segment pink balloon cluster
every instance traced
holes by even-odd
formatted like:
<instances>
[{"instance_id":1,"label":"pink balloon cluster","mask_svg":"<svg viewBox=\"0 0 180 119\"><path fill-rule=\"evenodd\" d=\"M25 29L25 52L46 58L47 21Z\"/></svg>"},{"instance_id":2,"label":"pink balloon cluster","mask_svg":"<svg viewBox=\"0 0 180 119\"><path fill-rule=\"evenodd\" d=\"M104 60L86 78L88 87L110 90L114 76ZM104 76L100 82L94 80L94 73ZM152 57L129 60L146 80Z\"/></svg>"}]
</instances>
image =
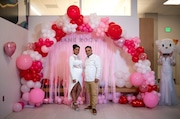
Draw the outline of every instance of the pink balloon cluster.
<instances>
[{"instance_id":1,"label":"pink balloon cluster","mask_svg":"<svg viewBox=\"0 0 180 119\"><path fill-rule=\"evenodd\" d=\"M151 85L155 85L155 75L154 71L150 71L144 74L143 75L145 82L146 85L150 84Z\"/></svg>"},{"instance_id":2,"label":"pink balloon cluster","mask_svg":"<svg viewBox=\"0 0 180 119\"><path fill-rule=\"evenodd\" d=\"M109 18L107 17L103 18L101 18L99 24L95 30L96 34L96 36L98 36L102 37L106 34L104 33L107 32L109 24Z\"/></svg>"},{"instance_id":3,"label":"pink balloon cluster","mask_svg":"<svg viewBox=\"0 0 180 119\"><path fill-rule=\"evenodd\" d=\"M60 104L64 103L63 102L63 97L61 96L56 96L55 99L55 103ZM49 99L47 97L45 100L44 98L44 103L48 103L49 101L48 102Z\"/></svg>"},{"instance_id":4,"label":"pink balloon cluster","mask_svg":"<svg viewBox=\"0 0 180 119\"><path fill-rule=\"evenodd\" d=\"M78 30L82 32L92 32L93 30L90 26L89 24L85 23L82 24L82 25L78 27Z\"/></svg>"},{"instance_id":5,"label":"pink balloon cluster","mask_svg":"<svg viewBox=\"0 0 180 119\"><path fill-rule=\"evenodd\" d=\"M106 104L107 103L107 99L106 99L105 95L100 95L99 93L98 98L98 104Z\"/></svg>"}]
</instances>

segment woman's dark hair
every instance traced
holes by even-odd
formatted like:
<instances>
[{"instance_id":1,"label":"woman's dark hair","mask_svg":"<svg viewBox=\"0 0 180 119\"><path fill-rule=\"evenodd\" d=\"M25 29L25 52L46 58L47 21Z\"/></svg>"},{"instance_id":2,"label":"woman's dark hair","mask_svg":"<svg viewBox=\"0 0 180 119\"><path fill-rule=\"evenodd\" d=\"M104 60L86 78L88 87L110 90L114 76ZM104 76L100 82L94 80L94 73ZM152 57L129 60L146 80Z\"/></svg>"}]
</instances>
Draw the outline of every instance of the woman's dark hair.
<instances>
[{"instance_id":1,"label":"woman's dark hair","mask_svg":"<svg viewBox=\"0 0 180 119\"><path fill-rule=\"evenodd\" d=\"M74 49L78 47L79 48L81 47L76 44L74 44L73 46L73 50Z\"/></svg>"}]
</instances>

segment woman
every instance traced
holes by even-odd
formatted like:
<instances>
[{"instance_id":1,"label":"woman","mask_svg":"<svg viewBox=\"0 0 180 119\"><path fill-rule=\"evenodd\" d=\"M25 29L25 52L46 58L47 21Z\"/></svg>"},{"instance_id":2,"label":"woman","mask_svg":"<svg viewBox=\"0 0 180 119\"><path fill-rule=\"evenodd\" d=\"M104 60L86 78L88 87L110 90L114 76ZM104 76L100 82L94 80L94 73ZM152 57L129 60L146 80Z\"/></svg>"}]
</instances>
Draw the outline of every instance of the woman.
<instances>
[{"instance_id":1,"label":"woman","mask_svg":"<svg viewBox=\"0 0 180 119\"><path fill-rule=\"evenodd\" d=\"M74 44L73 47L73 54L74 55L70 56L69 62L70 74L69 87L68 96L70 100L72 97L72 102L71 107L76 110L80 110L79 109L77 102L77 99L79 96L82 89L82 70L83 72L82 65L82 61L78 55L80 50L80 47L76 44Z\"/></svg>"}]
</instances>

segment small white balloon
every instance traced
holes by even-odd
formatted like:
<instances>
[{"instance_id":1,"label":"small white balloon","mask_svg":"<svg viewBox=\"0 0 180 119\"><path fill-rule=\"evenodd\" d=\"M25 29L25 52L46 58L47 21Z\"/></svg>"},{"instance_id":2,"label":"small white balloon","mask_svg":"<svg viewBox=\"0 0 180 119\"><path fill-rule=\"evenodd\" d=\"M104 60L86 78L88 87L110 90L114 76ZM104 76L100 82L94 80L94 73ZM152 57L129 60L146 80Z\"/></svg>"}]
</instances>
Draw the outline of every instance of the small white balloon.
<instances>
[{"instance_id":1,"label":"small white balloon","mask_svg":"<svg viewBox=\"0 0 180 119\"><path fill-rule=\"evenodd\" d=\"M41 84L38 80L36 83L35 81L34 88L40 88L41 86Z\"/></svg>"},{"instance_id":2,"label":"small white balloon","mask_svg":"<svg viewBox=\"0 0 180 119\"><path fill-rule=\"evenodd\" d=\"M44 53L48 53L49 52L49 48L44 45L41 47L42 52Z\"/></svg>"},{"instance_id":3,"label":"small white balloon","mask_svg":"<svg viewBox=\"0 0 180 119\"><path fill-rule=\"evenodd\" d=\"M30 87L29 89L26 85L22 85L21 88L21 90L23 93L28 92L30 91Z\"/></svg>"},{"instance_id":4,"label":"small white balloon","mask_svg":"<svg viewBox=\"0 0 180 119\"><path fill-rule=\"evenodd\" d=\"M23 78L21 78L21 83L22 85L26 84L27 81Z\"/></svg>"},{"instance_id":5,"label":"small white balloon","mask_svg":"<svg viewBox=\"0 0 180 119\"><path fill-rule=\"evenodd\" d=\"M31 80L29 80L29 82L28 80L26 84L28 88L30 88L34 87L34 82Z\"/></svg>"}]
</instances>

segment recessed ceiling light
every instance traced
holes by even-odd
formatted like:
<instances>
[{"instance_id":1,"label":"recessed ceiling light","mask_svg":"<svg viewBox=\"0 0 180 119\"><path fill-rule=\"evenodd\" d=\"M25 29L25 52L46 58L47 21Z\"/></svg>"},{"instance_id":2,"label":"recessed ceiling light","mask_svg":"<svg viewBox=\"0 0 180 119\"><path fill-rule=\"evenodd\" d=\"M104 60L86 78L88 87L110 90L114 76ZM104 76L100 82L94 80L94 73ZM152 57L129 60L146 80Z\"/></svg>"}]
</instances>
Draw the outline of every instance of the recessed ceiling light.
<instances>
[{"instance_id":1,"label":"recessed ceiling light","mask_svg":"<svg viewBox=\"0 0 180 119\"><path fill-rule=\"evenodd\" d=\"M32 11L38 15L39 16L41 16L40 12L37 10L31 5L30 7Z\"/></svg>"},{"instance_id":2,"label":"recessed ceiling light","mask_svg":"<svg viewBox=\"0 0 180 119\"><path fill-rule=\"evenodd\" d=\"M166 5L180 5L180 0L167 0L167 1L162 4Z\"/></svg>"}]
</instances>

